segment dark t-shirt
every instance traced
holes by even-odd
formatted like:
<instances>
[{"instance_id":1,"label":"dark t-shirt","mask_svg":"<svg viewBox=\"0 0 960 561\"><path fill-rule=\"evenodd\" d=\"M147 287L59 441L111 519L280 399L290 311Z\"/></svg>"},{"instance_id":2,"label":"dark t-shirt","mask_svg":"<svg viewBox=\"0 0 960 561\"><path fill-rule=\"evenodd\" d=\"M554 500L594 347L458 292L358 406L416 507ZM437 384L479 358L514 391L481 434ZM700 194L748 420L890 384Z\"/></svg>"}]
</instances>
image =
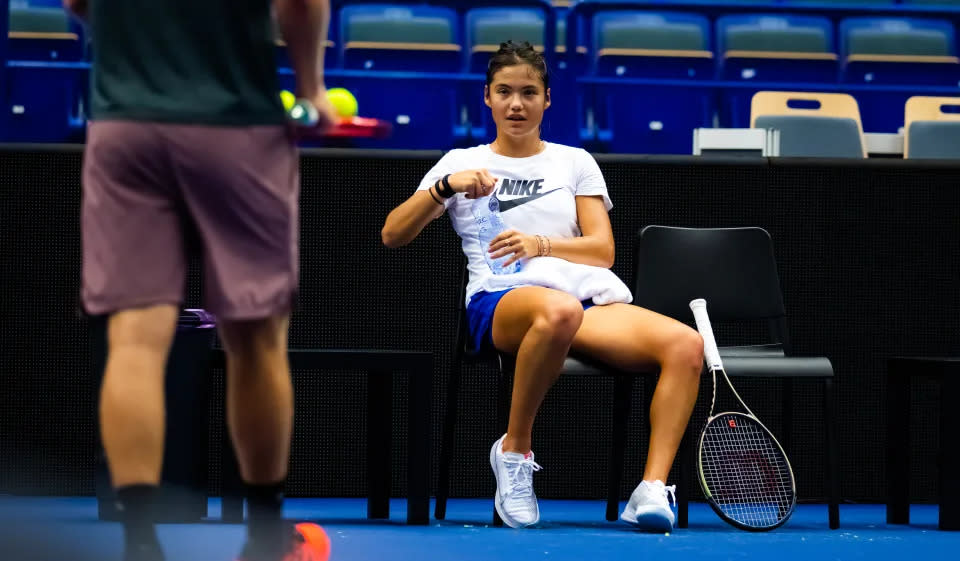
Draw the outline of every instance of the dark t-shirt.
<instances>
[{"instance_id":1,"label":"dark t-shirt","mask_svg":"<svg viewBox=\"0 0 960 561\"><path fill-rule=\"evenodd\" d=\"M269 0L93 0L90 4L93 63L91 86L91 119L96 120L135 120L176 123L232 126L282 124L285 116L280 101Z\"/></svg>"}]
</instances>

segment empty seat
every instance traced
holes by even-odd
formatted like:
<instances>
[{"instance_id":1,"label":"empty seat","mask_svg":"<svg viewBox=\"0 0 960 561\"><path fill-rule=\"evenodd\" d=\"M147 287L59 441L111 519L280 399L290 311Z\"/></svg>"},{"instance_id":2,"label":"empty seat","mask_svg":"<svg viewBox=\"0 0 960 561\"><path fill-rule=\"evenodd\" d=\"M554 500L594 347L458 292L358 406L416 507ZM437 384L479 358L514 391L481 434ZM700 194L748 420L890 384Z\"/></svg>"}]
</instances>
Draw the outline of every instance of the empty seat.
<instances>
[{"instance_id":1,"label":"empty seat","mask_svg":"<svg viewBox=\"0 0 960 561\"><path fill-rule=\"evenodd\" d=\"M685 13L625 11L597 12L593 19L593 32L594 72L600 75L675 78L708 78L713 74L713 54L711 47L709 21L703 16Z\"/></svg>"},{"instance_id":2,"label":"empty seat","mask_svg":"<svg viewBox=\"0 0 960 561\"><path fill-rule=\"evenodd\" d=\"M752 14L725 16L718 19L716 26L719 78L726 80L765 82L836 82L838 73L838 58L834 44L832 23L826 18L809 16L789 16ZM758 89L730 88L721 93L723 108L721 126L733 128L749 127L751 99Z\"/></svg>"},{"instance_id":3,"label":"empty seat","mask_svg":"<svg viewBox=\"0 0 960 561\"><path fill-rule=\"evenodd\" d=\"M915 96L908 99L905 105L904 122L904 158L960 159L960 97L937 97Z\"/></svg>"},{"instance_id":4,"label":"empty seat","mask_svg":"<svg viewBox=\"0 0 960 561\"><path fill-rule=\"evenodd\" d=\"M596 125L596 134L602 148L612 152L690 154L692 145L692 131L696 128L712 125L714 107L712 90L684 84L658 85L630 83L631 78L709 79L714 75L710 27L707 18L696 14L661 12L655 13L630 11L603 11L595 14L592 21L591 70L598 76L624 79L623 83L603 83L584 91L585 99L589 99Z\"/></svg>"},{"instance_id":5,"label":"empty seat","mask_svg":"<svg viewBox=\"0 0 960 561\"><path fill-rule=\"evenodd\" d=\"M10 60L76 60L80 58L83 51L78 30L71 22L69 17L63 8L10 5L7 56Z\"/></svg>"},{"instance_id":6,"label":"empty seat","mask_svg":"<svg viewBox=\"0 0 960 561\"><path fill-rule=\"evenodd\" d=\"M799 157L837 157L862 158L867 157L857 101L849 94L793 92L761 91L754 95L751 110L751 127L780 130L780 155Z\"/></svg>"},{"instance_id":7,"label":"empty seat","mask_svg":"<svg viewBox=\"0 0 960 561\"><path fill-rule=\"evenodd\" d=\"M956 55L954 26L948 21L904 18L849 18L841 22L839 31L843 61L843 77L845 81L866 83L951 85L955 86L960 78L960 60Z\"/></svg>"},{"instance_id":8,"label":"empty seat","mask_svg":"<svg viewBox=\"0 0 960 561\"><path fill-rule=\"evenodd\" d=\"M455 11L445 8L428 6L366 5L346 5L340 12L340 31L341 51L345 68L360 68L370 70L400 70L459 71L461 67L461 49Z\"/></svg>"},{"instance_id":9,"label":"empty seat","mask_svg":"<svg viewBox=\"0 0 960 561\"><path fill-rule=\"evenodd\" d=\"M501 43L511 39L516 43L526 41L530 43L539 51L543 52L545 40L545 21L542 11L528 8L476 8L468 11L466 15L466 44L469 51L469 68L471 72L485 73L490 55L498 50Z\"/></svg>"},{"instance_id":10,"label":"empty seat","mask_svg":"<svg viewBox=\"0 0 960 561\"><path fill-rule=\"evenodd\" d=\"M804 16L753 15L723 16L717 20L717 39L721 78L731 80L780 81L835 81L837 77L837 55L834 47L832 26L828 18Z\"/></svg>"},{"instance_id":11,"label":"empty seat","mask_svg":"<svg viewBox=\"0 0 960 561\"><path fill-rule=\"evenodd\" d=\"M843 80L852 83L956 86L960 80L960 59L956 57L955 32L951 22L941 20L906 18L861 18L843 19L839 28ZM903 123L900 108L904 106L910 94L893 91L866 90L855 93L859 102L865 130L873 132L896 132Z\"/></svg>"},{"instance_id":12,"label":"empty seat","mask_svg":"<svg viewBox=\"0 0 960 561\"><path fill-rule=\"evenodd\" d=\"M461 134L458 88L460 81L449 78L449 73L458 72L463 68L459 31L454 10L445 8L419 5L356 4L341 8L338 40L343 69L348 70L364 69L362 73L331 74L327 84L349 88L359 101L359 112L362 116L383 119L393 124L392 136L384 140L356 140L354 146L369 148L449 149ZM442 77L436 76L438 72L448 73Z\"/></svg>"}]
</instances>

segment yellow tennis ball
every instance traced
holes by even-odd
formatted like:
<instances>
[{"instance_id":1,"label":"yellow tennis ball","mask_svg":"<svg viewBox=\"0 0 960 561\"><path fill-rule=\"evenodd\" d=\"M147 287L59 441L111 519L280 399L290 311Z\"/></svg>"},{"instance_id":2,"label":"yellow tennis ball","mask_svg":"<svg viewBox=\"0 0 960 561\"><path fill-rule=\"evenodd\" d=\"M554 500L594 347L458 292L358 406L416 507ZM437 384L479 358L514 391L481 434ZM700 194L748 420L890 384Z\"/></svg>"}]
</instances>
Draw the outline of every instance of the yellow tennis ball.
<instances>
[{"instance_id":1,"label":"yellow tennis ball","mask_svg":"<svg viewBox=\"0 0 960 561\"><path fill-rule=\"evenodd\" d=\"M342 117L352 117L357 115L358 109L357 100L350 91L344 88L333 88L327 91L327 97L337 112Z\"/></svg>"},{"instance_id":2,"label":"yellow tennis ball","mask_svg":"<svg viewBox=\"0 0 960 561\"><path fill-rule=\"evenodd\" d=\"M296 102L296 98L294 94L288 90L282 90L280 93L280 97L285 111L289 111L294 106Z\"/></svg>"}]
</instances>

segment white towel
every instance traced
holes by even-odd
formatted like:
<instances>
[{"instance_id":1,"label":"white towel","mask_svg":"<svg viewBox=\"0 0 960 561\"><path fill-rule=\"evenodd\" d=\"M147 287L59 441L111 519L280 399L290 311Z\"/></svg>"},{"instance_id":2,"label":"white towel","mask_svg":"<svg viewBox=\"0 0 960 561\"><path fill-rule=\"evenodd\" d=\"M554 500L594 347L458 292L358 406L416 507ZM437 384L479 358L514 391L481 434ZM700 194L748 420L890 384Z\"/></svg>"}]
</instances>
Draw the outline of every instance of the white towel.
<instances>
[{"instance_id":1,"label":"white towel","mask_svg":"<svg viewBox=\"0 0 960 561\"><path fill-rule=\"evenodd\" d=\"M505 275L489 275L483 281L482 290L492 292L520 286L541 286L560 290L574 296L579 300L591 300L599 306L617 302L632 303L632 295L628 287L610 270L605 268L576 263L553 257L537 257L524 261L521 272Z\"/></svg>"}]
</instances>

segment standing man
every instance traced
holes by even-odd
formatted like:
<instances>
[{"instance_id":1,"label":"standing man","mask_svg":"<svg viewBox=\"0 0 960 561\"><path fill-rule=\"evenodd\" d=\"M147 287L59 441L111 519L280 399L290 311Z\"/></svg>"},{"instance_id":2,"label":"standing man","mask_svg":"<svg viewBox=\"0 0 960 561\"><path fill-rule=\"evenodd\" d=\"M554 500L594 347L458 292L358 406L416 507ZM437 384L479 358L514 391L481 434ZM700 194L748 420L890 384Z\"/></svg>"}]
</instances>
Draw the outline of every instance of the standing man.
<instances>
[{"instance_id":1,"label":"standing man","mask_svg":"<svg viewBox=\"0 0 960 561\"><path fill-rule=\"evenodd\" d=\"M114 487L123 512L126 561L158 561L164 558L150 515L150 501L160 481L165 426L164 373L185 287L185 230L195 228L202 244L206 305L218 318L219 333L227 355L227 420L249 501L247 542L240 557L245 561L276 561L320 557L306 530L296 532L282 523L282 490L287 471L293 416L293 397L287 355L288 320L298 281L298 154L279 99L269 0L63 0L67 8L89 24L93 56L89 122L83 173L83 305L89 314L108 315L108 355L100 398L100 428ZM329 18L329 0L274 0L272 5L297 78L296 94L317 106L321 126L332 124L336 116L327 99L323 78L323 54Z\"/></svg>"}]
</instances>

